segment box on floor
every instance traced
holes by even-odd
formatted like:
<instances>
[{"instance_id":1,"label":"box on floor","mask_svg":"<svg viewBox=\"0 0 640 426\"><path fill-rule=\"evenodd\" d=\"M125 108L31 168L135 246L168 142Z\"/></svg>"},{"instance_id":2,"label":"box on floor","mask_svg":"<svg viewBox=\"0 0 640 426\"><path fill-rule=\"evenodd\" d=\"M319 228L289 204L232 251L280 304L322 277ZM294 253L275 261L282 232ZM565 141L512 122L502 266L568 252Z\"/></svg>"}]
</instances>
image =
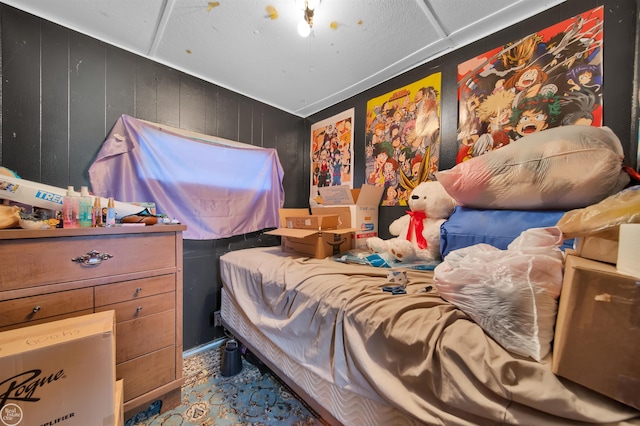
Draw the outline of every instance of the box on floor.
<instances>
[{"instance_id":1,"label":"box on floor","mask_svg":"<svg viewBox=\"0 0 640 426\"><path fill-rule=\"evenodd\" d=\"M568 254L565 265L565 272L559 304L555 334L552 367L554 373L640 410L640 363L637 356L640 351L640 282L637 278L619 273L613 265Z\"/></svg>"},{"instance_id":2,"label":"box on floor","mask_svg":"<svg viewBox=\"0 0 640 426\"><path fill-rule=\"evenodd\" d=\"M98 313L21 328L0 333L0 416L4 425L34 425L63 424L69 426L116 425L116 408L117 404L115 362L115 311L106 311Z\"/></svg>"}]
</instances>

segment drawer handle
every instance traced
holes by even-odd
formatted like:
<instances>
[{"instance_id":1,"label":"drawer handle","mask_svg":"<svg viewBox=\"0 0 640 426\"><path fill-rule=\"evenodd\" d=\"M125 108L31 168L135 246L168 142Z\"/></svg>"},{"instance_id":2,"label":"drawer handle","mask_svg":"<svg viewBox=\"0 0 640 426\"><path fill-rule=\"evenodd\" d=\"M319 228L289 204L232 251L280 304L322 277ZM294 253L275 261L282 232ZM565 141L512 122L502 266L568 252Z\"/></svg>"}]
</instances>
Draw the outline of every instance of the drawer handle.
<instances>
[{"instance_id":1,"label":"drawer handle","mask_svg":"<svg viewBox=\"0 0 640 426\"><path fill-rule=\"evenodd\" d=\"M83 255L70 259L75 262L81 263L85 265L92 266L101 264L103 260L108 260L114 256L107 253L101 253L95 250L92 250Z\"/></svg>"},{"instance_id":2,"label":"drawer handle","mask_svg":"<svg viewBox=\"0 0 640 426\"><path fill-rule=\"evenodd\" d=\"M39 310L40 312L41 307L39 306L35 306L32 311L34 314L38 312Z\"/></svg>"},{"instance_id":3,"label":"drawer handle","mask_svg":"<svg viewBox=\"0 0 640 426\"><path fill-rule=\"evenodd\" d=\"M138 306L136 309L136 314L140 313L142 310L143 309L142 306Z\"/></svg>"},{"instance_id":4,"label":"drawer handle","mask_svg":"<svg viewBox=\"0 0 640 426\"><path fill-rule=\"evenodd\" d=\"M140 294L142 290L142 288L138 287L137 289L136 287L135 294L136 296Z\"/></svg>"}]
</instances>

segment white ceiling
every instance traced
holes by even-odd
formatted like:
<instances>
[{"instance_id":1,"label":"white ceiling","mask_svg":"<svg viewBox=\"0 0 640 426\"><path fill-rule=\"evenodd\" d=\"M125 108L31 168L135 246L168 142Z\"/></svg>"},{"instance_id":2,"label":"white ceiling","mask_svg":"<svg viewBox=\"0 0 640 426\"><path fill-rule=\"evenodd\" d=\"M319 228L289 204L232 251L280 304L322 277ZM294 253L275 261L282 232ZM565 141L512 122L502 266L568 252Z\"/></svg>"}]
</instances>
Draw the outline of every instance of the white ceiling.
<instances>
[{"instance_id":1,"label":"white ceiling","mask_svg":"<svg viewBox=\"0 0 640 426\"><path fill-rule=\"evenodd\" d=\"M4 3L119 47L299 116L306 117L444 54L525 19L564 1L563 0L322 0L315 12L312 35L304 39L297 34L297 25L304 14L294 0L220 0L216 2L205 0L0 0ZM271 20L267 6L275 7L278 16Z\"/></svg>"}]
</instances>

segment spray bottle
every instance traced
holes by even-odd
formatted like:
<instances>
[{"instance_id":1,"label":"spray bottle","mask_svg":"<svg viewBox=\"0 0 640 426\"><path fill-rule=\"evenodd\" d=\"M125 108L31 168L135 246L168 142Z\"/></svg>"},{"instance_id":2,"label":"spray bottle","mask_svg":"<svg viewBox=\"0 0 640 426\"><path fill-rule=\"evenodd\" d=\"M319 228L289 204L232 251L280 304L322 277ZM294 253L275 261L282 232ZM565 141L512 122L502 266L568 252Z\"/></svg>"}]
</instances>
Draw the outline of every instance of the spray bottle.
<instances>
[{"instance_id":1,"label":"spray bottle","mask_svg":"<svg viewBox=\"0 0 640 426\"><path fill-rule=\"evenodd\" d=\"M116 217L115 210L114 198L113 197L109 197L108 199L107 214L106 222L106 226L109 227L115 226L115 221Z\"/></svg>"},{"instance_id":2,"label":"spray bottle","mask_svg":"<svg viewBox=\"0 0 640 426\"><path fill-rule=\"evenodd\" d=\"M92 226L92 200L89 194L87 186L81 186L81 194L79 202L79 226L84 228Z\"/></svg>"},{"instance_id":3,"label":"spray bottle","mask_svg":"<svg viewBox=\"0 0 640 426\"><path fill-rule=\"evenodd\" d=\"M66 194L63 198L63 228L78 228L79 226L78 220L79 206L79 197L75 195L73 186L68 186Z\"/></svg>"},{"instance_id":4,"label":"spray bottle","mask_svg":"<svg viewBox=\"0 0 640 426\"><path fill-rule=\"evenodd\" d=\"M95 227L103 227L101 201L100 197L95 197L93 206L92 215L92 226Z\"/></svg>"}]
</instances>

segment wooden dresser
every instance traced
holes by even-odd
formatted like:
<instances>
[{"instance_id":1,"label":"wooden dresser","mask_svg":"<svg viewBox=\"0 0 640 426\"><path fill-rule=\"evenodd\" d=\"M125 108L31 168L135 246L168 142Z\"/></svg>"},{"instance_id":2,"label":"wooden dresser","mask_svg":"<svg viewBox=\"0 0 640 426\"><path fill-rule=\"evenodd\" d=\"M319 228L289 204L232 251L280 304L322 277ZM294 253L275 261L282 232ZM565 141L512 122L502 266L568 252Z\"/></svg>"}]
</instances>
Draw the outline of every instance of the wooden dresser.
<instances>
[{"instance_id":1,"label":"wooden dresser","mask_svg":"<svg viewBox=\"0 0 640 426\"><path fill-rule=\"evenodd\" d=\"M183 380L182 359L182 265L183 247L182 232L187 228L181 225L155 225L123 227L38 230L9 229L0 230L0 331L106 310L114 310L116 314L116 370L118 379L124 379L124 405L125 417L145 408L153 401L162 400L162 412L180 405Z\"/></svg>"}]
</instances>

